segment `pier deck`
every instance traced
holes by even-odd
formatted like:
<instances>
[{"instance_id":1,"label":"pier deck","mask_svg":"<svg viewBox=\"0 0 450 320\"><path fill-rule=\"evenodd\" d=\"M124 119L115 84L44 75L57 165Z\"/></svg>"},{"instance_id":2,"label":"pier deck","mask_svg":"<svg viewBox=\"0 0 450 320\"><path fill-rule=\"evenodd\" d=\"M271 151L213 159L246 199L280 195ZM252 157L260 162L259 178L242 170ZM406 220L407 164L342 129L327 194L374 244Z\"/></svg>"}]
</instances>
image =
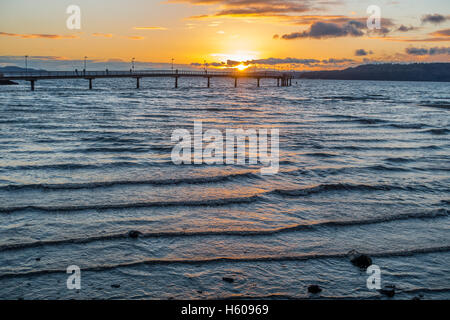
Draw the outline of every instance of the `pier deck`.
<instances>
[{"instance_id":1,"label":"pier deck","mask_svg":"<svg viewBox=\"0 0 450 320\"><path fill-rule=\"evenodd\" d=\"M238 79L243 78L252 78L257 80L257 87L260 87L260 79L275 79L277 82L277 86L290 86L292 83L292 74L273 71L255 71L251 72L247 71L194 71L172 70L161 70L131 71L79 71L25 72L4 73L0 78L1 80L22 81L29 81L31 90L34 91L35 87L35 82L39 80L85 79L89 81L89 89L93 89L93 80L99 78L132 78L136 79L136 88L140 88L140 78L173 78L175 87L178 88L178 78L207 78L207 88L210 88L211 79L216 78L229 78L234 79L234 86L238 87Z\"/></svg>"}]
</instances>

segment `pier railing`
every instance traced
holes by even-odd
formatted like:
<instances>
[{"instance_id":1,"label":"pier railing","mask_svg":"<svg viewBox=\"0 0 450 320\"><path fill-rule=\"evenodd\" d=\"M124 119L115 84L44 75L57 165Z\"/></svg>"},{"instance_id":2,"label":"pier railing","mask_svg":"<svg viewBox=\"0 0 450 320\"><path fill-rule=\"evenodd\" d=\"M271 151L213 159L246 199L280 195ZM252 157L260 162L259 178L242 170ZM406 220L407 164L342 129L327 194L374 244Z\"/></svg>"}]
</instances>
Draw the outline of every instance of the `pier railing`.
<instances>
[{"instance_id":1,"label":"pier railing","mask_svg":"<svg viewBox=\"0 0 450 320\"><path fill-rule=\"evenodd\" d=\"M107 70L103 71L93 71L76 70L72 71L39 71L17 72L3 72L3 78L38 78L55 77L59 78L72 77L100 77L123 76L127 77L150 76L209 76L213 77L217 76L232 77L272 77L274 78L286 76L286 73L275 71L201 71L179 70L143 70L138 71L134 70L126 71L111 71Z\"/></svg>"}]
</instances>

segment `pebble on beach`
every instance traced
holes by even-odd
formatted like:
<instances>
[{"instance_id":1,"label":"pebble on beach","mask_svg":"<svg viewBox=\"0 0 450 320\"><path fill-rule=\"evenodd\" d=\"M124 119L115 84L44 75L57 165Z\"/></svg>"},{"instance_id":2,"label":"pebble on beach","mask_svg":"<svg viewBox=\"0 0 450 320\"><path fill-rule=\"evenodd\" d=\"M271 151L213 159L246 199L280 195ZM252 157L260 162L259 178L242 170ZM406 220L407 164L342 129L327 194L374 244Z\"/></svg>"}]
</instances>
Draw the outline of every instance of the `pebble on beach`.
<instances>
[{"instance_id":1,"label":"pebble on beach","mask_svg":"<svg viewBox=\"0 0 450 320\"><path fill-rule=\"evenodd\" d=\"M135 239L139 237L140 236L142 236L142 233L138 231L134 230L128 232L128 237Z\"/></svg>"},{"instance_id":2,"label":"pebble on beach","mask_svg":"<svg viewBox=\"0 0 450 320\"><path fill-rule=\"evenodd\" d=\"M360 268L365 269L372 265L372 260L368 255L364 254L362 254L354 250L353 250L349 252L350 260L352 263L354 265Z\"/></svg>"},{"instance_id":3,"label":"pebble on beach","mask_svg":"<svg viewBox=\"0 0 450 320\"><path fill-rule=\"evenodd\" d=\"M395 294L395 285L388 285L379 290L380 293L390 298L392 298Z\"/></svg>"},{"instance_id":4,"label":"pebble on beach","mask_svg":"<svg viewBox=\"0 0 450 320\"><path fill-rule=\"evenodd\" d=\"M229 277L223 277L222 280L229 283L233 283L234 281L234 279Z\"/></svg>"},{"instance_id":5,"label":"pebble on beach","mask_svg":"<svg viewBox=\"0 0 450 320\"><path fill-rule=\"evenodd\" d=\"M317 285L311 285L309 286L308 287L308 292L314 294L320 293L323 290Z\"/></svg>"}]
</instances>

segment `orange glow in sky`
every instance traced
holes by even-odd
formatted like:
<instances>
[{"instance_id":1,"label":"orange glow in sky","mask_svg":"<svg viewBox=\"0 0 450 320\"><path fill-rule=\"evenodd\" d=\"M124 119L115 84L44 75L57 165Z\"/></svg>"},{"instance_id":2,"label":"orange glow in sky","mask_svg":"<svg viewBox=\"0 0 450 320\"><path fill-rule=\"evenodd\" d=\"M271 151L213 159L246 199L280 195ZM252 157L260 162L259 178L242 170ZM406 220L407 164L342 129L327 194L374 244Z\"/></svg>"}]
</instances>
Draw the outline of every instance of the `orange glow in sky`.
<instances>
[{"instance_id":1,"label":"orange glow in sky","mask_svg":"<svg viewBox=\"0 0 450 320\"><path fill-rule=\"evenodd\" d=\"M382 30L369 33L366 22L368 18L367 3L347 0L323 2L319 7L311 1L278 0L264 1L249 0L244 2L227 0L200 1L196 0L95 0L77 0L81 13L81 29L71 31L66 25L68 4L64 1L48 0L1 0L0 5L0 65L21 64L25 55L30 56L30 63L60 62L71 68L78 67L84 56L88 56L91 64L100 63L107 67L115 63L129 63L133 57L137 63L160 63L167 67L173 58L178 67L191 66L200 68L205 60L210 67L236 67L227 62L247 62L236 66L240 70L245 70L256 59L258 68L287 69L314 69L341 68L365 62L434 61L449 61L450 54L445 54L450 42L450 9L447 0L432 0L416 3L412 7L407 0L391 1L380 1ZM439 24L427 19L427 15L442 15ZM424 54L410 49L427 49ZM430 48L441 48L428 54Z\"/></svg>"}]
</instances>

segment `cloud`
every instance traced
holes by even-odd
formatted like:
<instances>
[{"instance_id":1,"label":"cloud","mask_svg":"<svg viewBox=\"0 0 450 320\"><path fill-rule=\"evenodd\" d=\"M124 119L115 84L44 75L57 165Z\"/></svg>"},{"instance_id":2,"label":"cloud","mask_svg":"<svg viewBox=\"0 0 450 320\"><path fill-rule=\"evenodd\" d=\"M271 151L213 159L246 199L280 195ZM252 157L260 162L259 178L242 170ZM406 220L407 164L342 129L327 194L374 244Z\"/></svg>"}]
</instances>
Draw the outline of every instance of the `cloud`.
<instances>
[{"instance_id":1,"label":"cloud","mask_svg":"<svg viewBox=\"0 0 450 320\"><path fill-rule=\"evenodd\" d=\"M169 0L169 2L176 3L187 3L197 5L214 5L219 6L218 11L210 15L201 15L192 17L192 18L199 19L213 17L222 17L226 16L235 17L263 17L280 16L288 14L305 12L312 9L311 1L305 0ZM328 3L323 2L322 5L327 5Z\"/></svg>"},{"instance_id":2,"label":"cloud","mask_svg":"<svg viewBox=\"0 0 450 320\"><path fill-rule=\"evenodd\" d=\"M411 38L397 37L393 37L383 38L383 39L388 41L407 42L445 42L450 41L450 29L442 29L444 30L440 30L430 33L428 38Z\"/></svg>"},{"instance_id":3,"label":"cloud","mask_svg":"<svg viewBox=\"0 0 450 320\"><path fill-rule=\"evenodd\" d=\"M367 51L364 49L359 49L355 51L355 56L366 56L374 53L371 51Z\"/></svg>"},{"instance_id":4,"label":"cloud","mask_svg":"<svg viewBox=\"0 0 450 320\"><path fill-rule=\"evenodd\" d=\"M438 55L450 55L450 47L437 47L426 49L428 48L417 48L411 47L405 49L406 53L410 55L420 56L431 55L429 56Z\"/></svg>"},{"instance_id":5,"label":"cloud","mask_svg":"<svg viewBox=\"0 0 450 320\"><path fill-rule=\"evenodd\" d=\"M228 60L225 62L215 62L202 64L200 63L191 63L191 66L198 67L206 67L210 66L215 67L227 67L231 68L242 64L247 65L272 66L285 65L300 65L312 67L328 65L338 65L352 63L356 61L349 59L340 59L332 58L320 60L316 59L305 59L286 57L288 58L276 58L272 57L270 58L260 59L256 59L244 61Z\"/></svg>"},{"instance_id":6,"label":"cloud","mask_svg":"<svg viewBox=\"0 0 450 320\"><path fill-rule=\"evenodd\" d=\"M427 55L428 53L428 49L422 48L416 48L410 47L412 48L406 48L405 51L407 54L412 55L418 55L416 56Z\"/></svg>"},{"instance_id":7,"label":"cloud","mask_svg":"<svg viewBox=\"0 0 450 320\"><path fill-rule=\"evenodd\" d=\"M66 61L70 60L69 58L62 56L28 56L28 60L33 60L52 61ZM8 62L13 62L18 61L22 62L24 60L24 56L0 56L0 61L3 62L7 61Z\"/></svg>"},{"instance_id":8,"label":"cloud","mask_svg":"<svg viewBox=\"0 0 450 320\"><path fill-rule=\"evenodd\" d=\"M92 36L99 37L111 38L114 36L111 34L97 33L93 33Z\"/></svg>"},{"instance_id":9,"label":"cloud","mask_svg":"<svg viewBox=\"0 0 450 320\"><path fill-rule=\"evenodd\" d=\"M329 38L344 37L349 36L358 37L364 35L363 29L367 27L359 21L350 21L343 25L339 25L334 23L316 22L310 26L309 30L301 32L296 32L289 34L285 34L280 38L287 40L302 38L312 38L316 39Z\"/></svg>"},{"instance_id":10,"label":"cloud","mask_svg":"<svg viewBox=\"0 0 450 320\"><path fill-rule=\"evenodd\" d=\"M20 34L10 33L0 32L0 36L17 37L27 39L33 39L37 38L48 39L74 39L79 37L75 35L67 35L47 34Z\"/></svg>"},{"instance_id":11,"label":"cloud","mask_svg":"<svg viewBox=\"0 0 450 320\"><path fill-rule=\"evenodd\" d=\"M432 33L431 34L432 36L439 37L450 37L450 29L442 29L444 30L439 30Z\"/></svg>"},{"instance_id":12,"label":"cloud","mask_svg":"<svg viewBox=\"0 0 450 320\"><path fill-rule=\"evenodd\" d=\"M84 59L73 59L65 57L55 56L30 56L28 59L28 67L35 69L41 69L59 71L72 71L76 69L81 70L83 69ZM130 59L110 58L87 58L88 70L97 71L104 71L105 69L121 71L119 70L129 71L131 64ZM170 62L165 63L157 62L136 60L135 65L137 70L166 69L168 70L172 67ZM0 56L0 65L14 65L22 67L24 66L24 56ZM181 68L184 70L196 70L191 65L177 64L177 67Z\"/></svg>"},{"instance_id":13,"label":"cloud","mask_svg":"<svg viewBox=\"0 0 450 320\"><path fill-rule=\"evenodd\" d=\"M422 16L422 23L429 23L436 24L440 24L448 20L450 20L450 17L439 14L429 14Z\"/></svg>"},{"instance_id":14,"label":"cloud","mask_svg":"<svg viewBox=\"0 0 450 320\"><path fill-rule=\"evenodd\" d=\"M411 26L400 25L396 30L397 31L404 32L408 32L416 29L415 27Z\"/></svg>"},{"instance_id":15,"label":"cloud","mask_svg":"<svg viewBox=\"0 0 450 320\"><path fill-rule=\"evenodd\" d=\"M343 15L304 15L302 16L290 16L294 23L300 25L309 25L313 24L317 22L326 22L339 24L343 24L348 23L352 21L356 21L362 24L367 25L367 17L353 17L355 16L350 17ZM384 27L391 27L395 25L392 19L386 18L381 18L381 25Z\"/></svg>"},{"instance_id":16,"label":"cloud","mask_svg":"<svg viewBox=\"0 0 450 320\"><path fill-rule=\"evenodd\" d=\"M124 38L132 40L142 40L146 38L142 36L141 36L125 36Z\"/></svg>"},{"instance_id":17,"label":"cloud","mask_svg":"<svg viewBox=\"0 0 450 320\"><path fill-rule=\"evenodd\" d=\"M247 61L246 63L250 64L269 65L273 65L292 64L299 64L308 65L314 63L320 63L320 60L314 59L303 59L293 58L287 57L289 58L276 58L258 59Z\"/></svg>"},{"instance_id":18,"label":"cloud","mask_svg":"<svg viewBox=\"0 0 450 320\"><path fill-rule=\"evenodd\" d=\"M148 27L135 27L132 29L139 30L167 30L167 28L158 26L150 26Z\"/></svg>"}]
</instances>

